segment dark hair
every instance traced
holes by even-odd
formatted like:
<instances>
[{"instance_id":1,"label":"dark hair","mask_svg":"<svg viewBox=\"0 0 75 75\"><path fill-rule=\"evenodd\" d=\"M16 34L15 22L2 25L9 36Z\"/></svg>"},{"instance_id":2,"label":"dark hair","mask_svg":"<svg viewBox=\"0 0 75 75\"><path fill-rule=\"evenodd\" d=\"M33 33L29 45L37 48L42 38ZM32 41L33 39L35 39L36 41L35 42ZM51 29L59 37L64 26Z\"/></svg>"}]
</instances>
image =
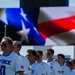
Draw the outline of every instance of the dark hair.
<instances>
[{"instance_id":1,"label":"dark hair","mask_svg":"<svg viewBox=\"0 0 75 75\"><path fill-rule=\"evenodd\" d=\"M40 55L43 55L43 52L40 50L36 51L39 52Z\"/></svg>"},{"instance_id":2,"label":"dark hair","mask_svg":"<svg viewBox=\"0 0 75 75\"><path fill-rule=\"evenodd\" d=\"M75 66L75 59L71 59L70 62L72 62Z\"/></svg>"},{"instance_id":3,"label":"dark hair","mask_svg":"<svg viewBox=\"0 0 75 75\"><path fill-rule=\"evenodd\" d=\"M71 65L69 66L73 66L72 62L68 61L66 63L67 66Z\"/></svg>"},{"instance_id":4,"label":"dark hair","mask_svg":"<svg viewBox=\"0 0 75 75\"><path fill-rule=\"evenodd\" d=\"M35 50L31 49L30 49L28 50L27 51L27 52L32 54L33 56L37 56L37 54Z\"/></svg>"},{"instance_id":5,"label":"dark hair","mask_svg":"<svg viewBox=\"0 0 75 75\"><path fill-rule=\"evenodd\" d=\"M63 54L59 54L57 55L58 57L61 56L63 60L64 58L65 60L65 55Z\"/></svg>"},{"instance_id":6,"label":"dark hair","mask_svg":"<svg viewBox=\"0 0 75 75\"><path fill-rule=\"evenodd\" d=\"M46 50L51 52L51 54L54 54L54 50L50 48Z\"/></svg>"}]
</instances>

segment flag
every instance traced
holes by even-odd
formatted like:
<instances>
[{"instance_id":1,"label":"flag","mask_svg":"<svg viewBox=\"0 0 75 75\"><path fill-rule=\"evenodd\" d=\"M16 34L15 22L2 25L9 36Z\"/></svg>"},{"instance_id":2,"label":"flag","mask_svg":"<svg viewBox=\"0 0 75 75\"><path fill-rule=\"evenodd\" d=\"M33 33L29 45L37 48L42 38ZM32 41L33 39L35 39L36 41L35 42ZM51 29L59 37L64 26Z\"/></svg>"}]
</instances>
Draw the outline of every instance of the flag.
<instances>
[{"instance_id":1,"label":"flag","mask_svg":"<svg viewBox=\"0 0 75 75\"><path fill-rule=\"evenodd\" d=\"M38 22L38 30L42 36L45 40L45 45L71 45L75 44L75 7L41 7L40 10Z\"/></svg>"},{"instance_id":2,"label":"flag","mask_svg":"<svg viewBox=\"0 0 75 75\"><path fill-rule=\"evenodd\" d=\"M1 13L0 23L1 27L0 28L0 36L3 36L2 32L3 33L4 33L6 29L6 34L6 35L11 37L13 40L17 40L21 41L23 45L52 45L50 46L55 45L74 45L75 43L75 7L40 7L40 9L38 8L8 8L3 10L3 12L1 9L0 15ZM5 29L3 30L3 32L1 28ZM6 28L5 27L6 25Z\"/></svg>"},{"instance_id":3,"label":"flag","mask_svg":"<svg viewBox=\"0 0 75 75\"><path fill-rule=\"evenodd\" d=\"M31 9L27 8L8 8L4 9L0 9L0 25L1 27L0 28L5 29L2 31L1 32L0 34L2 38L3 35L1 34L2 32L6 33L7 34L3 36L8 36L12 38L13 40L17 40L21 41L23 45L44 45L45 44L45 40L44 39L40 34L37 29L36 25L34 25L38 23L37 22L39 12L39 8L37 8L33 10L33 8L29 8ZM35 12L33 12L34 10L35 10ZM3 27L5 28L2 28Z\"/></svg>"}]
</instances>

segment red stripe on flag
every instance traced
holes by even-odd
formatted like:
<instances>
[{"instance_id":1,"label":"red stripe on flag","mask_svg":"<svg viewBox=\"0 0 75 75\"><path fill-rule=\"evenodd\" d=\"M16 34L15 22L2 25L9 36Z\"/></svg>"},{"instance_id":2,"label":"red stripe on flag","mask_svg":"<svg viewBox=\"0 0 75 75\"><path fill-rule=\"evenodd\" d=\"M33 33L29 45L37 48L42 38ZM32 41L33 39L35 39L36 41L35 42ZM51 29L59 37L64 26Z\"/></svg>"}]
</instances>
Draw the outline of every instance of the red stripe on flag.
<instances>
[{"instance_id":1,"label":"red stripe on flag","mask_svg":"<svg viewBox=\"0 0 75 75\"><path fill-rule=\"evenodd\" d=\"M75 29L75 16L72 16L70 17L59 19L54 20L46 22L45 22L38 24L38 28L40 33L44 38L45 40L46 38L47 37L57 34L69 31L70 30Z\"/></svg>"}]
</instances>

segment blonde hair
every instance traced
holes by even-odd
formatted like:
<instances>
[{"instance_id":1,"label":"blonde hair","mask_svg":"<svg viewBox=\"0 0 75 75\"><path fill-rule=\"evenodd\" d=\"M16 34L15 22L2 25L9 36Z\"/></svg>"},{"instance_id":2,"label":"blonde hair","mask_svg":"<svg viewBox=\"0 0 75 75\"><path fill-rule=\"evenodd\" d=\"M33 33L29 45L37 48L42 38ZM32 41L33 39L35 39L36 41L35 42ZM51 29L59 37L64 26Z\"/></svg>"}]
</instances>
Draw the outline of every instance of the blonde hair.
<instances>
[{"instance_id":1,"label":"blonde hair","mask_svg":"<svg viewBox=\"0 0 75 75\"><path fill-rule=\"evenodd\" d=\"M15 41L17 40L13 41L13 44L17 44L17 47L20 47L21 50L21 42L19 41Z\"/></svg>"}]
</instances>

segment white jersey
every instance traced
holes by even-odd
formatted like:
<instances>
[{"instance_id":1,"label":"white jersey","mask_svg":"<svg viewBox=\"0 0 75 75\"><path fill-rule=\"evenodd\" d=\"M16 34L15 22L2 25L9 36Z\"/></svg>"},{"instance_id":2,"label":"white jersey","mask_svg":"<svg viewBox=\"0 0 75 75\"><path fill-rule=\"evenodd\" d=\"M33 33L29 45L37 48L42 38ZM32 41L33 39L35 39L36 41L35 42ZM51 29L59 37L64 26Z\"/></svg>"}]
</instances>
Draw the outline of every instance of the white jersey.
<instances>
[{"instance_id":1,"label":"white jersey","mask_svg":"<svg viewBox=\"0 0 75 75\"><path fill-rule=\"evenodd\" d=\"M65 65L63 65L62 67L61 65L62 75L71 75L71 72L69 67Z\"/></svg>"},{"instance_id":2,"label":"white jersey","mask_svg":"<svg viewBox=\"0 0 75 75\"><path fill-rule=\"evenodd\" d=\"M47 63L43 62L39 63L41 64L44 70L44 74L47 75L52 75L52 73L51 69Z\"/></svg>"},{"instance_id":3,"label":"white jersey","mask_svg":"<svg viewBox=\"0 0 75 75\"><path fill-rule=\"evenodd\" d=\"M75 68L74 68L71 70L75 72Z\"/></svg>"},{"instance_id":4,"label":"white jersey","mask_svg":"<svg viewBox=\"0 0 75 75\"><path fill-rule=\"evenodd\" d=\"M71 75L75 75L75 71L71 71Z\"/></svg>"},{"instance_id":5,"label":"white jersey","mask_svg":"<svg viewBox=\"0 0 75 75\"><path fill-rule=\"evenodd\" d=\"M30 75L30 65L29 60L25 57L21 55L19 56L23 59L22 60L24 67L24 71L25 75Z\"/></svg>"},{"instance_id":6,"label":"white jersey","mask_svg":"<svg viewBox=\"0 0 75 75\"><path fill-rule=\"evenodd\" d=\"M61 68L58 62L54 60L50 62L44 61L47 63L48 63L52 71L52 75L62 75L61 72Z\"/></svg>"},{"instance_id":7,"label":"white jersey","mask_svg":"<svg viewBox=\"0 0 75 75\"><path fill-rule=\"evenodd\" d=\"M8 55L4 55L2 54L0 58L0 75L14 75L19 71L24 71L24 67L21 59L16 53L12 52L11 51Z\"/></svg>"},{"instance_id":8,"label":"white jersey","mask_svg":"<svg viewBox=\"0 0 75 75\"><path fill-rule=\"evenodd\" d=\"M35 63L30 66L31 74L32 75L45 75L44 72L43 68L40 64L36 62L37 63Z\"/></svg>"}]
</instances>

